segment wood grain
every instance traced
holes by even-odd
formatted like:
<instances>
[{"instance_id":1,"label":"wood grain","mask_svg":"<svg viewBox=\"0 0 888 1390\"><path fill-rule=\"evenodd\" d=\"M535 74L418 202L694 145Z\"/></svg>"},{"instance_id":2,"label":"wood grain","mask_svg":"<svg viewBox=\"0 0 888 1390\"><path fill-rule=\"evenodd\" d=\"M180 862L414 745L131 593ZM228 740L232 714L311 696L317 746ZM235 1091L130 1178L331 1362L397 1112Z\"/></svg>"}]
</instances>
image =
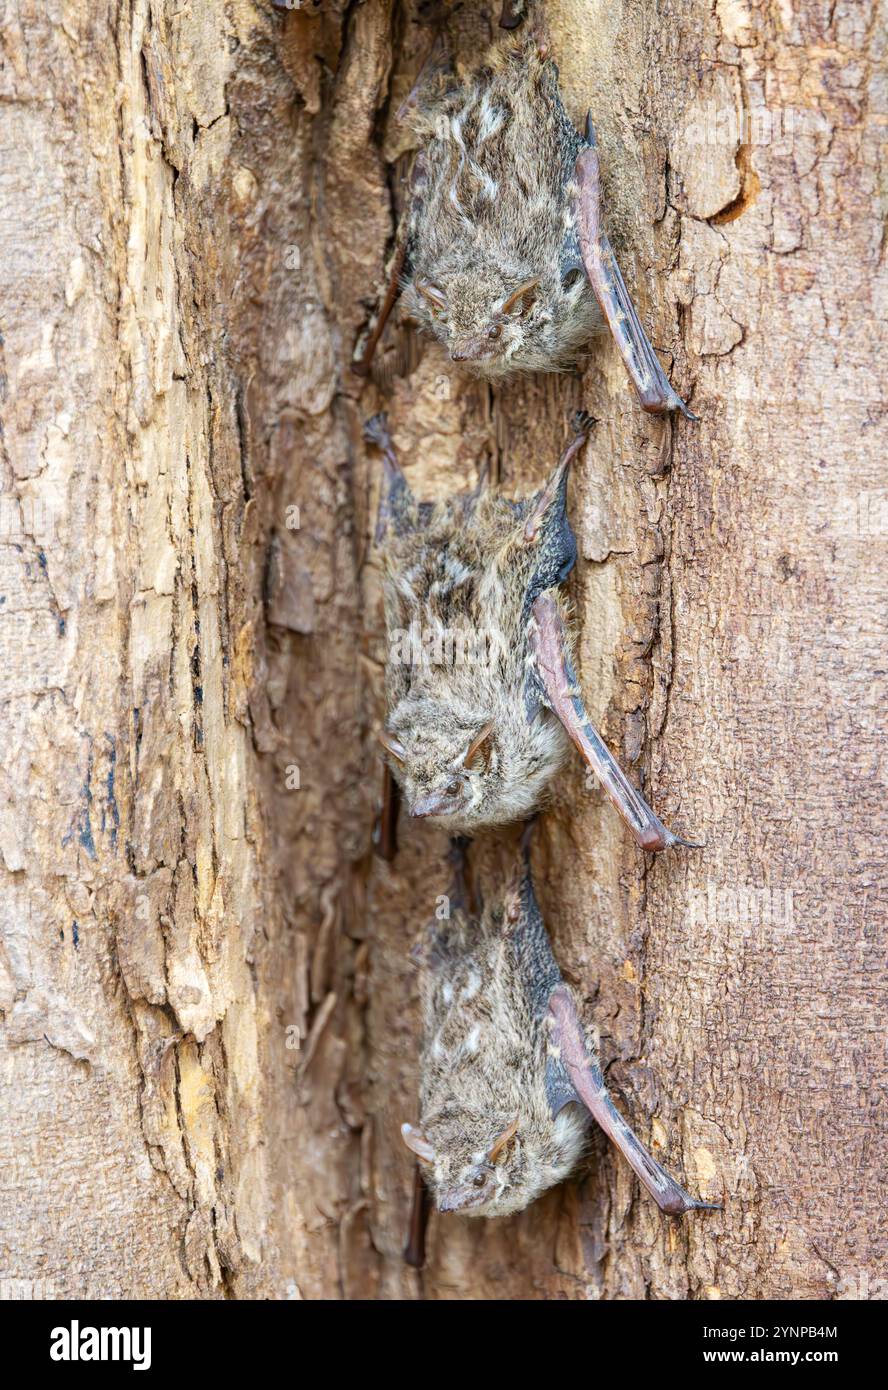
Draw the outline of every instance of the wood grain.
<instances>
[{"instance_id":1,"label":"wood grain","mask_svg":"<svg viewBox=\"0 0 888 1390\"><path fill-rule=\"evenodd\" d=\"M886 1258L880 1164L885 1144L885 702L884 267L876 190L881 144L876 6L870 1L673 0L669 8L555 0L546 9L568 109L579 124L590 106L600 143L610 236L653 342L700 424L650 418L639 411L615 347L602 338L581 373L486 386L453 376L439 349L391 322L369 383L348 370L354 344L371 317L393 241L408 141L395 116L433 38L420 7L380 0L308 14L249 3L30 6L8 5L0 68L0 373L7 384L0 408L0 1279L65 1296L513 1299L850 1297L875 1288ZM726 1210L666 1221L600 1136L582 1178L498 1224L432 1217L425 1270L403 1264L414 1172L398 1126L416 1118L417 989L408 949L448 880L443 835L405 823L393 864L372 855L385 649L373 531L380 465L361 440L362 421L384 405L414 492L429 498L475 484L482 462L515 495L543 479L558 456L568 414L581 405L602 420L571 479L580 675L591 716L662 818L707 847L645 859L576 759L534 839L536 885L563 974L584 998L620 1108L668 1169ZM472 60L493 35L500 5L462 5L447 26L457 64ZM509 836L476 847L479 874L495 880L513 849Z\"/></svg>"}]
</instances>

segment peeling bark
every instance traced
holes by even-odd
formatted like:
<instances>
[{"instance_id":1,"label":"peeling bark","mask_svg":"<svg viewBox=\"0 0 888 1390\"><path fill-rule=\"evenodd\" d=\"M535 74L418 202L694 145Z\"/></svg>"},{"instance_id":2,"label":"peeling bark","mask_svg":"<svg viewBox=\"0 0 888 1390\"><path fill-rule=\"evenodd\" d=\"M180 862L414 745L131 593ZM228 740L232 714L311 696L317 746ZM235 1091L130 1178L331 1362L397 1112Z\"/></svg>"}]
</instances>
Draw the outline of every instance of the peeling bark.
<instances>
[{"instance_id":1,"label":"peeling bark","mask_svg":"<svg viewBox=\"0 0 888 1390\"><path fill-rule=\"evenodd\" d=\"M879 36L875 4L676 0L667 10L554 0L546 10L571 116L592 110L602 153L610 233L664 364L702 423L653 419L638 409L614 347L596 342L581 373L489 386L452 376L439 348L392 323L369 384L350 374L351 350L372 314L393 239L408 141L395 116L432 41L425 7L379 0L284 12L248 1L37 6L9 5L0 62L0 654L0 1275L66 1296L385 1298L827 1298L876 1278L885 1256L878 1169L884 1141L884 772L878 724L884 693L886 491L878 353L885 270L877 202ZM473 485L485 460L508 491L525 493L555 462L569 413L581 404L602 420L570 485L580 558L573 580L583 692L609 743L667 823L706 841L706 851L644 859L576 760L535 836L536 883L560 965L599 1032L609 1082L640 1136L690 1188L726 1202L725 1212L666 1222L600 1136L581 1178L498 1224L432 1218L426 1269L403 1265L413 1175L398 1124L416 1118L417 988L407 951L447 880L444 836L404 824L393 864L373 857L384 653L379 576L371 540L380 469L360 438L363 419L385 405L415 493L428 498ZM447 26L458 63L472 60L494 34L499 1L461 6ZM491 879L508 859L509 837L477 850Z\"/></svg>"}]
</instances>

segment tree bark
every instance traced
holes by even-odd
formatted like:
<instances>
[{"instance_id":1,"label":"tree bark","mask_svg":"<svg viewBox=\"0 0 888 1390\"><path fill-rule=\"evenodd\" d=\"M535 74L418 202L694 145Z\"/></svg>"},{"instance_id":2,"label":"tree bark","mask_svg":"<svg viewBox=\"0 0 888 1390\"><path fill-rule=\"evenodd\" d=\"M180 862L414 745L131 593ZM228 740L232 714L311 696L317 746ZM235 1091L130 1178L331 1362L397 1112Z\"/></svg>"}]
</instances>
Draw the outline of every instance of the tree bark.
<instances>
[{"instance_id":1,"label":"tree bark","mask_svg":"<svg viewBox=\"0 0 888 1390\"><path fill-rule=\"evenodd\" d=\"M602 149L610 233L656 347L701 424L650 418L638 409L613 345L597 341L582 372L485 386L452 376L439 347L391 324L370 383L350 374L351 350L372 313L392 243L409 140L395 117L435 34L424 5L377 0L280 11L248 0L38 5L12 0L3 23L0 75L0 417L0 1079L0 1296L369 1298L822 1298L872 1296L886 1252L881 1207L886 831L883 750L886 502L880 347L884 278L876 186L880 136L877 11L871 0L685 0L621 9L601 0L552 0L545 9L568 109L578 124L591 107ZM538 891L562 971L585 999L620 1106L666 1165L725 1211L665 1220L600 1135L579 1178L500 1223L433 1217L424 1271L402 1264L413 1172L398 1129L417 1109L417 983L406 953L448 878L443 835L406 824L392 865L373 856L384 653L378 561L371 543L380 467L361 441L363 419L385 406L414 491L428 499L472 486L485 459L506 491L522 495L550 470L578 404L601 419L570 486L580 557L573 579L583 691L607 739L669 825L707 841L705 850L643 857L576 761L565 774L533 846ZM496 34L499 1L457 8L446 27L456 63L468 63ZM478 849L489 874L509 855L507 837Z\"/></svg>"}]
</instances>

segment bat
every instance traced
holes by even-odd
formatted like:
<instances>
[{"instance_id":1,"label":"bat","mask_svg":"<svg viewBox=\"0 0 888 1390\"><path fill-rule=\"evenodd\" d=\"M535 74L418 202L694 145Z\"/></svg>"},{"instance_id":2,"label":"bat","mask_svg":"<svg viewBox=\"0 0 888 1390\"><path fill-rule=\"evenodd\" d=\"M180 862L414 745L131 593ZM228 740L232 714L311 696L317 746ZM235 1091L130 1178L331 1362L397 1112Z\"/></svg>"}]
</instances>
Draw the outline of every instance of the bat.
<instances>
[{"instance_id":1,"label":"bat","mask_svg":"<svg viewBox=\"0 0 888 1390\"><path fill-rule=\"evenodd\" d=\"M643 850L658 851L677 844L700 847L668 830L623 772L588 718L577 682L569 610L560 588L576 561L576 542L565 511L568 469L595 422L580 411L573 419L573 434L548 482L532 497L512 502L481 484L473 492L432 505L413 499L382 414L367 422L364 436L383 451L384 472L376 534L384 559L384 599L388 646L386 677L387 718L380 736L387 767L411 816L429 818L455 832L467 834L525 819L539 808L573 741ZM377 837L394 851L394 830L390 827ZM389 787L385 803L396 804Z\"/></svg>"},{"instance_id":2,"label":"bat","mask_svg":"<svg viewBox=\"0 0 888 1390\"><path fill-rule=\"evenodd\" d=\"M461 845L457 842L449 919L430 924L413 954L420 966L423 1031L419 1125L402 1124L403 1141L418 1159L438 1211L490 1217L518 1212L573 1171L587 1147L590 1120L599 1123L664 1213L678 1215L693 1209L720 1209L719 1204L698 1200L685 1191L648 1152L613 1103L602 1074L599 1058L583 1027L576 998L560 975L534 893L525 838L524 862L504 895L474 916L467 909Z\"/></svg>"},{"instance_id":3,"label":"bat","mask_svg":"<svg viewBox=\"0 0 888 1390\"><path fill-rule=\"evenodd\" d=\"M491 50L476 71L462 82L436 64L401 109L420 141L380 312L353 367L366 376L376 347L400 293L405 316L445 345L452 361L485 376L495 377L519 370L554 371L570 367L593 335L606 326L618 347L643 409L656 414L675 410L696 419L666 377L633 305L604 226L599 156L591 114L581 137L566 115L559 91L557 67L534 38ZM505 0L501 24L510 29L519 23L524 6Z\"/></svg>"}]
</instances>

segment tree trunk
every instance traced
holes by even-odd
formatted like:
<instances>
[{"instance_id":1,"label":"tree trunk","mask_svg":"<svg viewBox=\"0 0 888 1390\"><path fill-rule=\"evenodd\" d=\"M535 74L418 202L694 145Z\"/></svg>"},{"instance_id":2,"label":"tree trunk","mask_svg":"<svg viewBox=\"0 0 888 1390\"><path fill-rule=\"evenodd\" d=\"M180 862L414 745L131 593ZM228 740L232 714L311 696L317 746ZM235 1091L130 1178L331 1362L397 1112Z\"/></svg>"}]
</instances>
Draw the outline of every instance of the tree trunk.
<instances>
[{"instance_id":1,"label":"tree trunk","mask_svg":"<svg viewBox=\"0 0 888 1390\"><path fill-rule=\"evenodd\" d=\"M433 39L425 5L337 1L283 12L245 1L12 4L2 31L0 569L0 1012L0 1280L8 1294L111 1297L737 1298L867 1296L885 1253L878 1223L884 1120L883 987L886 817L880 779L886 511L877 355L881 230L875 197L879 135L876 10L870 0L684 0L621 9L603 0L551 0L546 10L568 109L578 124L590 106L602 143L611 235L654 341L701 424L643 416L611 343L596 342L584 372L486 387L452 376L438 347L392 324L368 385L348 371L353 346L373 311L393 237L408 139L395 116ZM442 834L405 824L393 865L373 857L384 651L378 564L370 540L381 469L360 440L363 419L385 406L415 492L430 498L470 486L485 457L508 492L523 494L551 468L577 404L601 419L571 483L582 687L607 739L668 824L706 840L706 849L645 858L574 761L533 847L538 889L562 971L586 999L618 1101L642 1136L688 1187L725 1200L725 1212L665 1220L599 1135L581 1177L500 1223L433 1217L424 1272L401 1263L413 1173L397 1131L417 1110L417 983L406 952L448 877ZM462 5L446 26L455 60L466 63L495 36L499 1Z\"/></svg>"}]
</instances>

